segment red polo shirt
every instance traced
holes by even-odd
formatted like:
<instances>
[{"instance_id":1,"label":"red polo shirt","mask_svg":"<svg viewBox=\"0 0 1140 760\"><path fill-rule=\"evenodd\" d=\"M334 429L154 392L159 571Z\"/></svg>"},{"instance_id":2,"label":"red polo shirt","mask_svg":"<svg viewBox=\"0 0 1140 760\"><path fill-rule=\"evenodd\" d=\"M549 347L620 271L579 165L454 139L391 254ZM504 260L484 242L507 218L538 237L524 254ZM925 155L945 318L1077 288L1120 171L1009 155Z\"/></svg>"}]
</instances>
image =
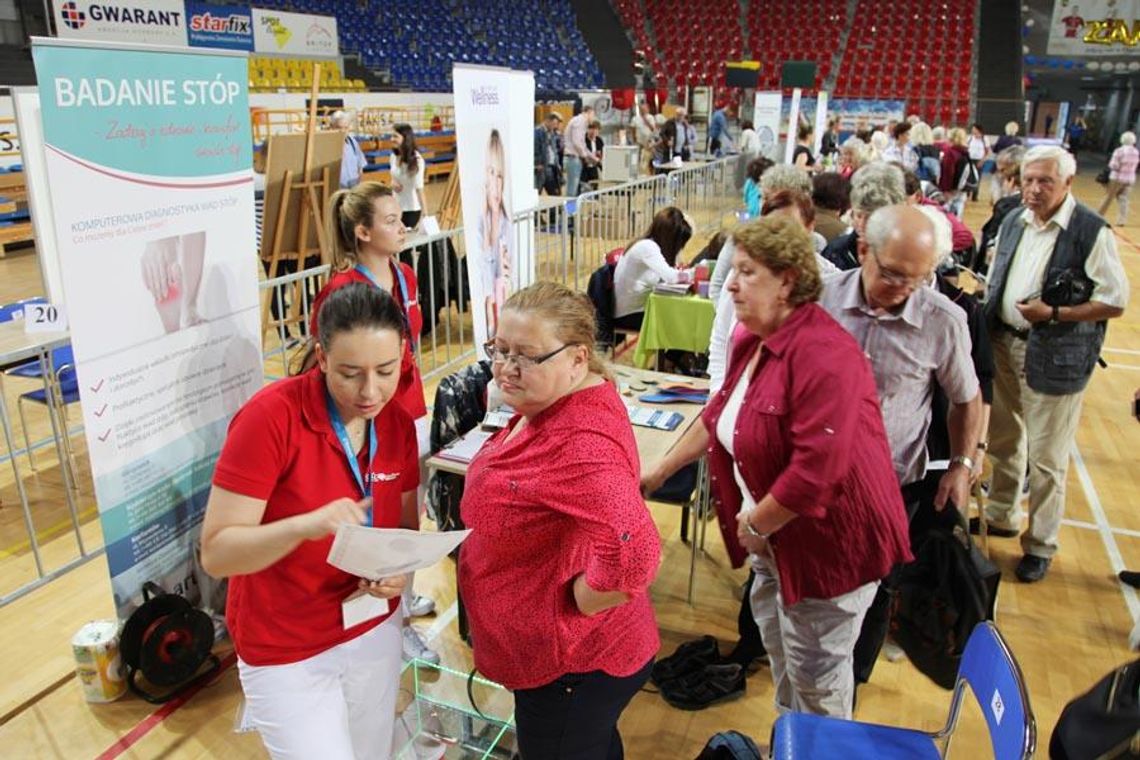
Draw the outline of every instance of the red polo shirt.
<instances>
[{"instance_id":1,"label":"red polo shirt","mask_svg":"<svg viewBox=\"0 0 1140 760\"><path fill-rule=\"evenodd\" d=\"M459 583L469 619L475 663L481 673L512 690L542 686L565 674L600 670L618 677L636 674L659 649L659 637L647 589L658 571L660 537L639 490L639 457L628 414L613 384L607 383L573 392L536 416L510 441L505 440L520 418L491 438L469 466L461 508L464 525L474 530L460 551ZM583 573L591 589L626 592L630 601L588 618L577 609L571 585Z\"/></svg>"},{"instance_id":2,"label":"red polo shirt","mask_svg":"<svg viewBox=\"0 0 1140 760\"><path fill-rule=\"evenodd\" d=\"M304 374L278 381L260 390L233 418L212 480L215 486L266 502L263 524L312 511L340 497L360 499L360 491L328 416L324 378L318 367ZM274 665L300 661L369 631L385 618L368 621L345 631L342 624L341 601L357 589L358 578L338 570L326 561L334 536L303 542L291 553L259 572L231 577L225 617L239 657L250 665ZM395 403L386 404L373 422L379 446L371 467L374 527L399 527L402 494L416 489L419 481L418 450L414 426L406 412ZM397 599L389 602L390 615Z\"/></svg>"},{"instance_id":3,"label":"red polo shirt","mask_svg":"<svg viewBox=\"0 0 1140 760\"><path fill-rule=\"evenodd\" d=\"M737 382L749 382L733 434L735 463L757 504L768 493L798 516L771 536L784 604L791 605L804 598L829 599L886 576L896 563L910 561L907 520L891 458L871 368L856 341L816 303L801 306L762 344L761 355L750 382L742 376L761 339L750 332L735 343L723 389L710 401L703 416L710 433L710 470L720 526L734 567L740 565L747 554L738 541L736 516L742 501L733 473L734 459L716 439L716 425Z\"/></svg>"},{"instance_id":4,"label":"red polo shirt","mask_svg":"<svg viewBox=\"0 0 1140 760\"><path fill-rule=\"evenodd\" d=\"M398 282L394 279L393 295L404 311L408 321L411 340L406 341L399 382L395 399L414 420L419 419L427 414L422 380L412 346L413 341L418 341L423 325L422 311L418 301L418 287L414 269L400 261L399 266L404 275L408 296L407 303L404 302ZM318 334L318 316L321 305L331 292L346 285L357 282L372 284L365 275L353 268L346 271L333 273L312 304L310 334L315 339ZM393 260L393 270L396 264Z\"/></svg>"}]
</instances>

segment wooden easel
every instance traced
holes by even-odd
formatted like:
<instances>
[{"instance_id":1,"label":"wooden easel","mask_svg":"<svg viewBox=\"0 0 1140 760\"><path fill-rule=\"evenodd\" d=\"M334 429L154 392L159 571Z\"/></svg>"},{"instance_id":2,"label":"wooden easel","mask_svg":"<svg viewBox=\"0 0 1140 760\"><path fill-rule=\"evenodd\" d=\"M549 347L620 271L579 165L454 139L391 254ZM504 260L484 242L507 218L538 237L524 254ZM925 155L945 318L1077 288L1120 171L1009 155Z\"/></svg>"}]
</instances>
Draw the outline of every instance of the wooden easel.
<instances>
[{"instance_id":1,"label":"wooden easel","mask_svg":"<svg viewBox=\"0 0 1140 760\"><path fill-rule=\"evenodd\" d=\"M331 169L327 164L321 169L319 178L313 179L313 169L317 128L317 106L320 83L320 63L314 63L301 173L299 178L293 169L286 169L275 216L267 276L271 279L280 276L279 263L285 260L296 260L300 271L308 258L318 254L323 265L330 262L331 250L324 222L324 211L333 190ZM279 317L287 325L303 320L302 305L302 281L294 283L289 317ZM264 332L277 325L269 320L271 300L275 295L273 289L269 289L263 302L261 316ZM285 241L287 220L296 224L295 243L287 249ZM289 218L297 211L293 193L299 193L299 214L295 220ZM269 198L267 189L266 205L267 217L263 219L263 229L268 223ZM310 241L310 229L315 235L315 248Z\"/></svg>"},{"instance_id":2,"label":"wooden easel","mask_svg":"<svg viewBox=\"0 0 1140 760\"><path fill-rule=\"evenodd\" d=\"M462 219L458 161L456 161L455 166L449 175L448 180L441 197L438 211L436 216L441 230L448 230L453 229L459 225Z\"/></svg>"}]
</instances>

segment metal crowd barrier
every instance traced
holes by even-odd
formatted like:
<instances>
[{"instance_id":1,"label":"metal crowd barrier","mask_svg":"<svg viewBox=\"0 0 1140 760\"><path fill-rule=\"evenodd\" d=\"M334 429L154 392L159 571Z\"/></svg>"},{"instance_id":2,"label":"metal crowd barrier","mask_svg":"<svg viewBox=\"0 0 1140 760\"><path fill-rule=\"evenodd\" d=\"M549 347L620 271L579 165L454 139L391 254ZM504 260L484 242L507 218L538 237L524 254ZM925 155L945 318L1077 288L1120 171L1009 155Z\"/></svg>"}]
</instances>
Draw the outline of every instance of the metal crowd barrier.
<instances>
[{"instance_id":1,"label":"metal crowd barrier","mask_svg":"<svg viewBox=\"0 0 1140 760\"><path fill-rule=\"evenodd\" d=\"M741 205L734 181L737 157L731 157L583 194L577 199L544 198L537 208L516 214L512 220L514 240L518 250L533 250L534 270L513 275L514 283L521 288L536 280L556 280L581 291L608 251L624 246L646 232L656 211L675 204L693 218L697 240L719 229L725 217ZM450 372L477 356L467 286L463 229L459 228L428 236L414 236L400 258L415 269L419 283L419 297L427 328L421 335L415 352L425 381ZM264 327L263 354L267 381L294 373L307 343L313 300L327 279L330 268L326 265L264 280L258 284L271 318ZM0 594L0 607L102 554L102 547L81 548L80 555L49 569L40 562L34 526L28 525L28 541L37 561L36 578L11 592ZM79 534L79 516L72 513L72 528ZM23 449L16 449L0 459L24 455ZM0 558L16 553L0 547ZM66 433L73 436L83 429L77 426ZM32 448L51 444L37 441Z\"/></svg>"}]
</instances>

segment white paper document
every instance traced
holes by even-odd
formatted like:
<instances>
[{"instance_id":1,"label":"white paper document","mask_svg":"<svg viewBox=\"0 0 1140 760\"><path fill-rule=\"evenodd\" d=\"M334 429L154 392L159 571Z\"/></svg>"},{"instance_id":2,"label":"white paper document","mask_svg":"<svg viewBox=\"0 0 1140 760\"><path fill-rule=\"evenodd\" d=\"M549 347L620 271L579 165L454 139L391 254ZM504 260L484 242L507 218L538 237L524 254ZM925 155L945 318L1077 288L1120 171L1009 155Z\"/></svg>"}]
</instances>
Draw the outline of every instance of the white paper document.
<instances>
[{"instance_id":1,"label":"white paper document","mask_svg":"<svg viewBox=\"0 0 1140 760\"><path fill-rule=\"evenodd\" d=\"M478 453L482 447L493 435L495 431L483 430L471 430L462 437L438 452L438 456L460 462L469 463Z\"/></svg>"},{"instance_id":2,"label":"white paper document","mask_svg":"<svg viewBox=\"0 0 1140 760\"><path fill-rule=\"evenodd\" d=\"M373 528L355 525L340 525L327 559L328 563L350 574L373 581L426 568L433 565L453 550L470 534L470 530L441 532L422 532L413 530Z\"/></svg>"}]
</instances>

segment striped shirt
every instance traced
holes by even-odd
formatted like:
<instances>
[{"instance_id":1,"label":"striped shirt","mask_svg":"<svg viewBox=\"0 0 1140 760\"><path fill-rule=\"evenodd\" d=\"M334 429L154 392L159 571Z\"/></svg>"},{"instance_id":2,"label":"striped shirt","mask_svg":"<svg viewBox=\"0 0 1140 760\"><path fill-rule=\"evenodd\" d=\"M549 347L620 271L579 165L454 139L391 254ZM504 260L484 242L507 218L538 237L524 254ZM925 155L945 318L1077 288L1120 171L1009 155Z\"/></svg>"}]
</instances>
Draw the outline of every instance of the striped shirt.
<instances>
[{"instance_id":1,"label":"striped shirt","mask_svg":"<svg viewBox=\"0 0 1140 760\"><path fill-rule=\"evenodd\" d=\"M860 269L854 269L825 279L820 305L851 333L871 363L896 473L904 486L924 478L927 457L926 440L931 420L934 386L936 382L953 405L971 401L980 392L971 357L971 342L964 312L940 293L926 286L914 290L898 313L877 313L866 303L863 293Z\"/></svg>"}]
</instances>

